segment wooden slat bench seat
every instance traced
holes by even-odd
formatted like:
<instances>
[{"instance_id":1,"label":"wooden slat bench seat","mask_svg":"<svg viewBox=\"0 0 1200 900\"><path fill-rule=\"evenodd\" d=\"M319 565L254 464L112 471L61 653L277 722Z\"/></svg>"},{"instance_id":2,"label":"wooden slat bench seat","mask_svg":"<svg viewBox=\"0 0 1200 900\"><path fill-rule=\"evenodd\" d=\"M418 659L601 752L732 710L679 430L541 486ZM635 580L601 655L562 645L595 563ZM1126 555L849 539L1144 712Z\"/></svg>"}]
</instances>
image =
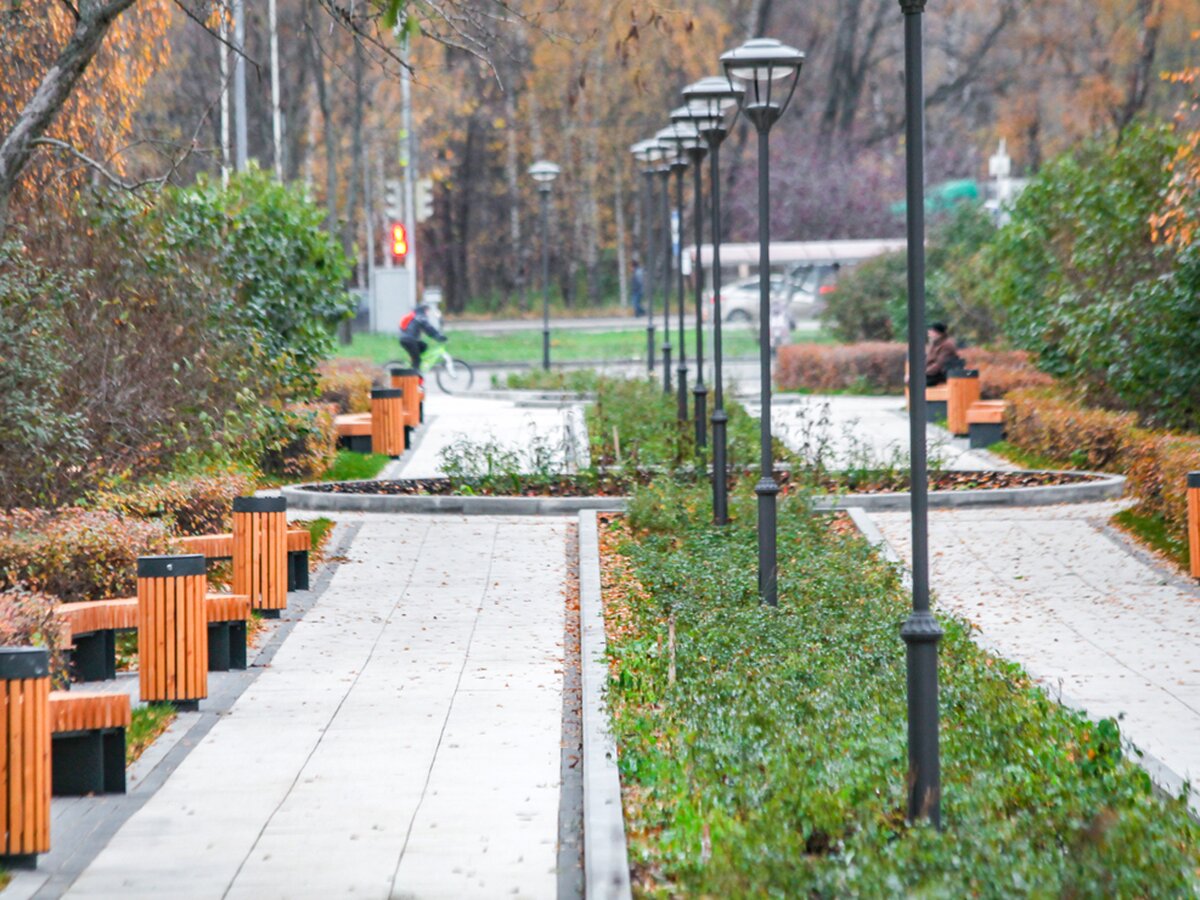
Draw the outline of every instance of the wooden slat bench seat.
<instances>
[{"instance_id":1,"label":"wooden slat bench seat","mask_svg":"<svg viewBox=\"0 0 1200 900\"><path fill-rule=\"evenodd\" d=\"M101 681L116 678L116 632L138 630L138 601L136 597L63 604L58 613L65 622L74 646L72 652L72 677L78 681ZM208 593L205 599L209 636L209 670L216 671L246 668L246 621L250 615L250 601L247 595Z\"/></svg>"},{"instance_id":2,"label":"wooden slat bench seat","mask_svg":"<svg viewBox=\"0 0 1200 900\"><path fill-rule=\"evenodd\" d=\"M340 447L356 452L367 453L372 452L372 416L370 412L345 414L335 416L334 425Z\"/></svg>"},{"instance_id":3,"label":"wooden slat bench seat","mask_svg":"<svg viewBox=\"0 0 1200 900\"><path fill-rule=\"evenodd\" d=\"M1003 400L981 400L973 403L967 410L967 420L970 448L985 448L1004 439L1004 421L1007 402Z\"/></svg>"},{"instance_id":4,"label":"wooden slat bench seat","mask_svg":"<svg viewBox=\"0 0 1200 900\"><path fill-rule=\"evenodd\" d=\"M288 591L309 590L309 555L311 548L311 534L306 528L292 528L287 531L287 559ZM183 552L204 555L209 561L228 560L233 557L233 538L232 533L185 537L178 539Z\"/></svg>"},{"instance_id":5,"label":"wooden slat bench seat","mask_svg":"<svg viewBox=\"0 0 1200 900\"><path fill-rule=\"evenodd\" d=\"M105 793L126 793L125 765L126 731L132 719L129 694L70 691L52 691L49 697L49 716L52 739L52 791L54 795L71 796Z\"/></svg>"}]
</instances>

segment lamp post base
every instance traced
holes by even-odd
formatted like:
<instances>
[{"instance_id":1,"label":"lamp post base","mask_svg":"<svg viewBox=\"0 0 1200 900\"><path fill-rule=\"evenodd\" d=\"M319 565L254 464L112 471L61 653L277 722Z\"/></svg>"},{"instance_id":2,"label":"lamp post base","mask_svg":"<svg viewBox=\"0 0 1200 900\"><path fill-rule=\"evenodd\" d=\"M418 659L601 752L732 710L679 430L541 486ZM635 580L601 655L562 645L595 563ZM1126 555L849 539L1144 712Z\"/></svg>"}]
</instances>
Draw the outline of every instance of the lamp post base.
<instances>
[{"instance_id":1,"label":"lamp post base","mask_svg":"<svg viewBox=\"0 0 1200 900\"><path fill-rule=\"evenodd\" d=\"M698 449L706 447L707 443L706 425L707 409L707 387L702 383L697 383L692 390L694 398L695 441Z\"/></svg>"},{"instance_id":2,"label":"lamp post base","mask_svg":"<svg viewBox=\"0 0 1200 900\"><path fill-rule=\"evenodd\" d=\"M938 645L943 633L934 616L927 610L914 610L901 628L901 636L906 644L908 711L909 783L908 816L910 822L925 818L940 830L940 772L938 718Z\"/></svg>"},{"instance_id":3,"label":"lamp post base","mask_svg":"<svg viewBox=\"0 0 1200 900\"><path fill-rule=\"evenodd\" d=\"M686 423L689 418L687 392L688 394L688 369L686 365L680 365L677 369L677 417L679 422Z\"/></svg>"},{"instance_id":4,"label":"lamp post base","mask_svg":"<svg viewBox=\"0 0 1200 900\"><path fill-rule=\"evenodd\" d=\"M728 474L726 454L726 427L728 416L723 408L719 408L714 411L712 418L713 446L713 469L712 473L713 501L713 523L719 526L728 524L728 509L727 486Z\"/></svg>"},{"instance_id":5,"label":"lamp post base","mask_svg":"<svg viewBox=\"0 0 1200 900\"><path fill-rule=\"evenodd\" d=\"M671 370L671 354L672 348L669 343L665 343L662 347L663 357L663 373L664 393L669 395L672 391Z\"/></svg>"},{"instance_id":6,"label":"lamp post base","mask_svg":"<svg viewBox=\"0 0 1200 900\"><path fill-rule=\"evenodd\" d=\"M550 366L550 330L547 328L543 328L543 370L549 370Z\"/></svg>"},{"instance_id":7,"label":"lamp post base","mask_svg":"<svg viewBox=\"0 0 1200 900\"><path fill-rule=\"evenodd\" d=\"M776 533L777 529L776 498L781 489L772 475L766 475L755 485L755 492L758 497L758 530L759 584L760 602L773 607L778 605L777 578L777 544Z\"/></svg>"}]
</instances>

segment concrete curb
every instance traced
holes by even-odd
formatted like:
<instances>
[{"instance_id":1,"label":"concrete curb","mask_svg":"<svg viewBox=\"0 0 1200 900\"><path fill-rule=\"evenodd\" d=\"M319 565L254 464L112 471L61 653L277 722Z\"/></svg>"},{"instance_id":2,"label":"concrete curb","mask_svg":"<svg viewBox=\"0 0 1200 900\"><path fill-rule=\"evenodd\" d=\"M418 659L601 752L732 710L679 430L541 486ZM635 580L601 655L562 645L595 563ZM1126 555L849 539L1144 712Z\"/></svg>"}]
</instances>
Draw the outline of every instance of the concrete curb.
<instances>
[{"instance_id":1,"label":"concrete curb","mask_svg":"<svg viewBox=\"0 0 1200 900\"><path fill-rule=\"evenodd\" d=\"M589 900L625 900L632 897L616 747L610 728L604 694L608 679L605 630L602 605L597 516L595 511L583 511L579 513L580 653L582 696L585 897Z\"/></svg>"},{"instance_id":2,"label":"concrete curb","mask_svg":"<svg viewBox=\"0 0 1200 900\"><path fill-rule=\"evenodd\" d=\"M487 496L358 494L323 492L304 490L305 485L290 485L281 489L290 509L299 510L341 512L347 511L422 514L494 515L575 515L584 510L623 511L629 499L624 497L494 497Z\"/></svg>"},{"instance_id":3,"label":"concrete curb","mask_svg":"<svg viewBox=\"0 0 1200 900\"><path fill-rule=\"evenodd\" d=\"M1085 473L1073 472L1068 474L1085 474L1097 476L1097 480L1075 484L981 490L931 491L928 495L930 508L952 508L990 506L1022 507L1091 502L1121 498L1124 493L1126 480L1125 476L1106 473ZM824 511L857 508L868 511L907 511L911 505L911 494L905 493L856 494L851 496L819 495L813 498L813 509Z\"/></svg>"}]
</instances>

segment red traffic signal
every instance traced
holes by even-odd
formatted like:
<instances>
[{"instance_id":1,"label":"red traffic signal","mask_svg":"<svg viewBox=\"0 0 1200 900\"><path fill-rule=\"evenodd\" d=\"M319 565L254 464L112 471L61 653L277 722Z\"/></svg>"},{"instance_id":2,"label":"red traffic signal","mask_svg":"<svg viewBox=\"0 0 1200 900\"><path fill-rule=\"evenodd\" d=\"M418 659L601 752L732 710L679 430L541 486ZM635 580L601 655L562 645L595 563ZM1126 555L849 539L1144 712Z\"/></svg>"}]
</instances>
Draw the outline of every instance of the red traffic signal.
<instances>
[{"instance_id":1,"label":"red traffic signal","mask_svg":"<svg viewBox=\"0 0 1200 900\"><path fill-rule=\"evenodd\" d=\"M401 223L393 223L391 227L391 250L394 263L404 264L409 248L405 226Z\"/></svg>"}]
</instances>

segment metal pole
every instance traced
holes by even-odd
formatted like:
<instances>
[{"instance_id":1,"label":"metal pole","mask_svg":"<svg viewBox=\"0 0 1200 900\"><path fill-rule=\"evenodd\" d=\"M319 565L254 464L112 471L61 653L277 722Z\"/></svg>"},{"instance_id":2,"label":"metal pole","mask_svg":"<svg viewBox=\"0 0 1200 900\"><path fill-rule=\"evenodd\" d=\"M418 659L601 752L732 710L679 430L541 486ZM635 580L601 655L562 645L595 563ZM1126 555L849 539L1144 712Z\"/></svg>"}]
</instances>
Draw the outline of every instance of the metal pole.
<instances>
[{"instance_id":1,"label":"metal pole","mask_svg":"<svg viewBox=\"0 0 1200 900\"><path fill-rule=\"evenodd\" d=\"M780 487L773 478L771 420L771 389L769 239L769 123L758 124L759 257L760 302L759 307L761 421L760 434L760 480L754 489L758 497L759 586L761 602L770 606L778 606L777 584L776 499Z\"/></svg>"},{"instance_id":2,"label":"metal pole","mask_svg":"<svg viewBox=\"0 0 1200 900\"><path fill-rule=\"evenodd\" d=\"M658 171L661 181L664 240L663 269L663 281L662 285L664 325L663 366L664 392L669 395L672 391L671 382L670 305L669 301L670 295L672 250L669 193L669 180L670 170L669 166L663 166Z\"/></svg>"},{"instance_id":3,"label":"metal pole","mask_svg":"<svg viewBox=\"0 0 1200 900\"><path fill-rule=\"evenodd\" d=\"M227 187L229 179L231 159L230 124L230 100L228 32L229 20L227 4L222 1L218 7L219 17L219 34L221 41L219 48L219 60L221 84L220 109L221 170L222 186Z\"/></svg>"},{"instance_id":4,"label":"metal pole","mask_svg":"<svg viewBox=\"0 0 1200 900\"><path fill-rule=\"evenodd\" d=\"M713 515L715 525L728 525L726 430L728 418L723 405L723 367L720 244L721 229L720 214L720 191L719 148L724 135L719 132L709 132L710 160L710 179L712 224L714 297L713 309L714 323L714 408L712 416L713 444Z\"/></svg>"},{"instance_id":5,"label":"metal pole","mask_svg":"<svg viewBox=\"0 0 1200 900\"><path fill-rule=\"evenodd\" d=\"M926 0L900 0L905 19L905 89L906 101L908 349L909 364L912 551L912 613L900 630L907 647L907 662L909 786L908 819L926 818L940 829L940 778L937 669L938 643L943 633L930 611L928 541L928 495L926 450L925 347L924 168L924 118L922 52L922 17Z\"/></svg>"},{"instance_id":6,"label":"metal pole","mask_svg":"<svg viewBox=\"0 0 1200 900\"><path fill-rule=\"evenodd\" d=\"M643 293L646 306L647 326L648 371L652 374L655 367L655 330L653 304L654 285L653 280L655 272L653 258L654 254L653 201L653 171L647 168L643 172L644 188L641 199L643 210L643 221L645 230L644 239L645 246L643 276Z\"/></svg>"},{"instance_id":7,"label":"metal pole","mask_svg":"<svg viewBox=\"0 0 1200 900\"><path fill-rule=\"evenodd\" d=\"M280 97L279 49L278 38L276 0L269 0L268 8L270 55L272 95L272 129L276 178L282 182L284 177L283 162L283 133Z\"/></svg>"},{"instance_id":8,"label":"metal pole","mask_svg":"<svg viewBox=\"0 0 1200 900\"><path fill-rule=\"evenodd\" d=\"M405 231L408 248L405 265L409 304L414 308L420 301L418 294L418 270L422 248L416 232L415 189L416 173L416 143L412 120L411 71L406 66L401 73L401 98L402 104L401 117L400 152L403 181ZM409 51L408 39L406 37L401 49L403 61L407 64Z\"/></svg>"},{"instance_id":9,"label":"metal pole","mask_svg":"<svg viewBox=\"0 0 1200 900\"><path fill-rule=\"evenodd\" d=\"M705 154L704 148L700 147L690 151L692 156L694 213L695 259L693 274L695 281L696 342L696 357L697 379L693 389L694 401L695 441L698 452L706 446L707 389L704 382L703 292L701 253L703 203L701 162Z\"/></svg>"},{"instance_id":10,"label":"metal pole","mask_svg":"<svg viewBox=\"0 0 1200 900\"><path fill-rule=\"evenodd\" d=\"M687 164L681 160L672 165L676 178L676 211L679 223L678 236L678 252L676 257L679 354L677 373L677 417L679 422L686 423L688 419L688 368L686 363L685 316L685 288L682 267L683 245L683 174Z\"/></svg>"},{"instance_id":11,"label":"metal pole","mask_svg":"<svg viewBox=\"0 0 1200 900\"><path fill-rule=\"evenodd\" d=\"M539 187L540 194L541 216L543 305L543 370L549 370L550 366L549 292L548 218L549 200L549 185L543 185Z\"/></svg>"},{"instance_id":12,"label":"metal pole","mask_svg":"<svg viewBox=\"0 0 1200 900\"><path fill-rule=\"evenodd\" d=\"M248 165L248 142L246 92L246 68L245 45L246 36L244 0L233 0L234 34L234 43L236 50L234 65L235 146L235 159L236 171L245 172Z\"/></svg>"}]
</instances>

